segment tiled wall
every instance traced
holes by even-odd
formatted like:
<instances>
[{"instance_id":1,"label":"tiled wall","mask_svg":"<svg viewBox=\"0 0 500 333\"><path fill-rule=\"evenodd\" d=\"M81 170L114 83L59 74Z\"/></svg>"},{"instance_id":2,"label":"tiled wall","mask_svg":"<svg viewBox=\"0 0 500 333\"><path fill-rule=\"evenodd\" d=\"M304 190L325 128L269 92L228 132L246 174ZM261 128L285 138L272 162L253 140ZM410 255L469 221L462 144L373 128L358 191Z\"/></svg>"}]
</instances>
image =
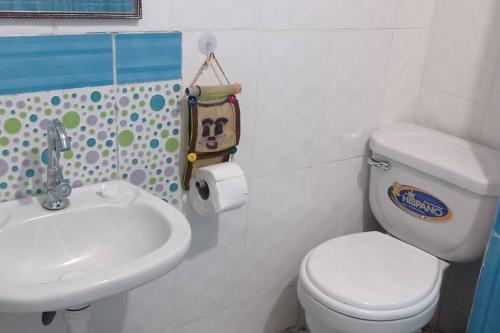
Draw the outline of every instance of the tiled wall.
<instances>
[{"instance_id":1,"label":"tiled wall","mask_svg":"<svg viewBox=\"0 0 500 333\"><path fill-rule=\"evenodd\" d=\"M175 205L179 205L179 170L180 120L179 101L181 92L180 71L181 38L179 33L165 34L97 34L0 38L3 47L0 51L0 95L0 201L43 193L46 167L48 159L46 131L51 118L59 117L73 140L71 151L64 152L61 161L65 176L74 187L97 182L121 178L150 191Z\"/></svg>"},{"instance_id":2,"label":"tiled wall","mask_svg":"<svg viewBox=\"0 0 500 333\"><path fill-rule=\"evenodd\" d=\"M472 0L437 0L435 14L432 25L432 30L416 117L416 122L499 149L500 149L500 67L500 2L493 0L476 1Z\"/></svg>"}]
</instances>

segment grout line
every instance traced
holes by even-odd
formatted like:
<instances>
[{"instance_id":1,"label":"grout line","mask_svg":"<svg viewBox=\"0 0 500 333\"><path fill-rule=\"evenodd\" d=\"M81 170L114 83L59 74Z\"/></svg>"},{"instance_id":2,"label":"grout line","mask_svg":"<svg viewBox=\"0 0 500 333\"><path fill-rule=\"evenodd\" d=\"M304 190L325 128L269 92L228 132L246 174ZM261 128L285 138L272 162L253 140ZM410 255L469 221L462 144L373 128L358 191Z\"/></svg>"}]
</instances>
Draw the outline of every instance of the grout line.
<instances>
[{"instance_id":1,"label":"grout line","mask_svg":"<svg viewBox=\"0 0 500 333\"><path fill-rule=\"evenodd\" d=\"M112 43L112 55L113 77L114 104L115 116L115 135L114 142L116 146L116 161L117 179L121 178L120 173L121 175L120 156L120 151L118 142L119 126L118 124L119 116L118 98L119 94L118 91L116 57L116 33L111 33Z\"/></svg>"}]
</instances>

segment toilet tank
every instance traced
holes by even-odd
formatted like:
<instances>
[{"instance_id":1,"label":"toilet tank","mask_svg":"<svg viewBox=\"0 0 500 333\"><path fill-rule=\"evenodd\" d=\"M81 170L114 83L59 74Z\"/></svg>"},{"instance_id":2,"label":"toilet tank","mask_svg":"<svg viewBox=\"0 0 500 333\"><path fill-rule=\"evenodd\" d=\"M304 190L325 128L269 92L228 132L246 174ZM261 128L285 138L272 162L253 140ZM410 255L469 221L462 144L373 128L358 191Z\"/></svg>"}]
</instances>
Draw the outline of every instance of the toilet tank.
<instances>
[{"instance_id":1,"label":"toilet tank","mask_svg":"<svg viewBox=\"0 0 500 333\"><path fill-rule=\"evenodd\" d=\"M500 152L480 145L427 128L411 124L393 124L375 131L370 140L371 160L369 200L372 211L380 224L392 235L442 259L453 262L470 262L480 258L484 251L493 217L497 200L500 195Z\"/></svg>"}]
</instances>

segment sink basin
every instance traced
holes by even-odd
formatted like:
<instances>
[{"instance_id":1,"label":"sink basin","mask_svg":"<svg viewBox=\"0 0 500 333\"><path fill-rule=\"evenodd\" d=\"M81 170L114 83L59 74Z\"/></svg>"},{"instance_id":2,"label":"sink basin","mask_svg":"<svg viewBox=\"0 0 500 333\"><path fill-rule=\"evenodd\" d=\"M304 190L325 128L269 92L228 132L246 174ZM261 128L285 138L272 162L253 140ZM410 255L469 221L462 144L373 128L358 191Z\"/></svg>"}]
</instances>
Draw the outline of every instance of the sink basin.
<instances>
[{"instance_id":1,"label":"sink basin","mask_svg":"<svg viewBox=\"0 0 500 333\"><path fill-rule=\"evenodd\" d=\"M183 214L167 203L149 193L121 180L76 188L70 198L71 207L58 211L47 211L40 206L40 198L23 199L0 204L0 312L18 313L52 311L87 304L102 298L134 288L156 279L174 269L183 259L190 245L191 233L189 224Z\"/></svg>"}]
</instances>

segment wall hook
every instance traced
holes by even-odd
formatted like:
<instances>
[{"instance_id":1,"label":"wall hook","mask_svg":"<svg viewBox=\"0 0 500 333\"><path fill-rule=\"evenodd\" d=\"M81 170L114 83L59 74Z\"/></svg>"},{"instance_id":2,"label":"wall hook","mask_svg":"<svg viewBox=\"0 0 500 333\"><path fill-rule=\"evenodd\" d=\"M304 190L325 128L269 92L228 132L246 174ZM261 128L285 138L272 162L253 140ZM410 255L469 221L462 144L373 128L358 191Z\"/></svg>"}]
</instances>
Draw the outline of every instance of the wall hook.
<instances>
[{"instance_id":1,"label":"wall hook","mask_svg":"<svg viewBox=\"0 0 500 333\"><path fill-rule=\"evenodd\" d=\"M201 53L207 56L215 52L217 45L217 40L215 36L212 32L206 31L208 32L205 32L199 37L198 42L198 47Z\"/></svg>"}]
</instances>

